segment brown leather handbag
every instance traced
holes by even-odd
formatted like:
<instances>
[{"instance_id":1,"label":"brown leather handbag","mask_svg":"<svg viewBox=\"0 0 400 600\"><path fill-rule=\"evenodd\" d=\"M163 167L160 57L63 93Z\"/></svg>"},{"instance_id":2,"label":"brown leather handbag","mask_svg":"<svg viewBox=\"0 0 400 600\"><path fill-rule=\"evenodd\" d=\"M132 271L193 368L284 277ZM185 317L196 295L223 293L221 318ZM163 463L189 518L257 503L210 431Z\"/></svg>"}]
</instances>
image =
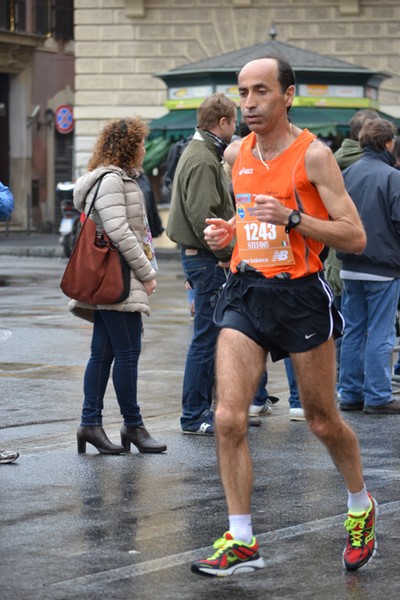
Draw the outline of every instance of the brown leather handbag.
<instances>
[{"instance_id":1,"label":"brown leather handbag","mask_svg":"<svg viewBox=\"0 0 400 600\"><path fill-rule=\"evenodd\" d=\"M97 181L97 187L90 207L82 226L76 243L66 267L60 286L65 295L72 299L92 305L103 305L121 302L128 297L130 288L130 268L118 250L117 245L112 242L104 231L98 236L96 224L89 216L93 208L103 177L109 173L105 173Z\"/></svg>"}]
</instances>

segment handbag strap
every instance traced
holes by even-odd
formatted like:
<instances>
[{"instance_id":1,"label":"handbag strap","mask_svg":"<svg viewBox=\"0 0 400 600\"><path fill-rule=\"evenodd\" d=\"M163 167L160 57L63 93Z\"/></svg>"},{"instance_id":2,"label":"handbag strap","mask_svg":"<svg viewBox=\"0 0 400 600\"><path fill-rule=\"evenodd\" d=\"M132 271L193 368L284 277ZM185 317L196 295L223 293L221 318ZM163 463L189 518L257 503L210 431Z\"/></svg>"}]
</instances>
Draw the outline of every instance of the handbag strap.
<instances>
[{"instance_id":1,"label":"handbag strap","mask_svg":"<svg viewBox=\"0 0 400 600\"><path fill-rule=\"evenodd\" d=\"M87 213L86 214L86 220L89 216L94 206L95 201L97 197L102 179L112 171L106 171L108 172L102 174L94 183L88 190L88 195L91 190L96 184L97 182L97 187L94 194L91 204Z\"/></svg>"}]
</instances>

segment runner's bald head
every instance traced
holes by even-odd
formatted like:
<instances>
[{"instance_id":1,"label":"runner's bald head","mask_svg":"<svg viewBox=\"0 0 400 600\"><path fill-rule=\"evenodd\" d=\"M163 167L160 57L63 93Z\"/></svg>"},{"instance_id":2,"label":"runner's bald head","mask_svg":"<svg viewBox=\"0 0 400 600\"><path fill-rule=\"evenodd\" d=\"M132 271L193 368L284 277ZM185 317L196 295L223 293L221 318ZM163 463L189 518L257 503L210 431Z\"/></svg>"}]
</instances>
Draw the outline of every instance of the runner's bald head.
<instances>
[{"instance_id":1,"label":"runner's bald head","mask_svg":"<svg viewBox=\"0 0 400 600\"><path fill-rule=\"evenodd\" d=\"M250 71L259 72L261 76L266 73L275 73L277 79L279 83L282 93L285 93L289 87L295 85L295 77L294 72L290 64L286 60L281 57L266 57L257 59L250 61L244 65L238 74L238 80L240 80L241 75Z\"/></svg>"}]
</instances>

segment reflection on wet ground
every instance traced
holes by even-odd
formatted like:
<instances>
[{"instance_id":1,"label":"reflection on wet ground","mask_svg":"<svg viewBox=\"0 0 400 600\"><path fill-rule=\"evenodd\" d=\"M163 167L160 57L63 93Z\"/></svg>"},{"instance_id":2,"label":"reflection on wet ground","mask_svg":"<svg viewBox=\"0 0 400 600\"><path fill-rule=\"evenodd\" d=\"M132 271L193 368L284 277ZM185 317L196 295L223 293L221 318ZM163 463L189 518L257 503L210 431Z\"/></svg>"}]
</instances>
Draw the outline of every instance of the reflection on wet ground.
<instances>
[{"instance_id":1,"label":"reflection on wet ground","mask_svg":"<svg viewBox=\"0 0 400 600\"><path fill-rule=\"evenodd\" d=\"M359 436L367 484L381 505L377 529L380 554L362 573L345 573L340 562L345 539L344 518L347 491L323 447L311 436L305 423L288 421L288 387L282 364L269 365L269 392L281 398L260 427L248 430L254 462L253 522L267 567L255 574L219 580L198 577L190 572L189 562L211 552L211 543L227 529L226 509L218 472L214 438L182 435L179 425L182 380L186 352L192 329L179 263L173 261L160 264L159 285L152 301L153 315L144 321L143 351L140 359L138 393L146 426L155 437L169 445L165 455L144 455L135 451L118 456L104 456L89 446L85 455L76 454L76 436L82 401L83 375L90 348L91 326L68 314L67 301L58 288L65 261L0 257L0 272L12 281L0 295L0 447L17 447L22 455L15 464L0 466L2 498L0 550L0 600L161 600L228 600L246 598L265 600L360 600L376 598L391 600L399 595L400 577L397 558L400 534L399 508L400 446L397 417L350 414L346 417ZM120 442L121 419L111 380L105 398L104 427L113 443Z\"/></svg>"}]
</instances>

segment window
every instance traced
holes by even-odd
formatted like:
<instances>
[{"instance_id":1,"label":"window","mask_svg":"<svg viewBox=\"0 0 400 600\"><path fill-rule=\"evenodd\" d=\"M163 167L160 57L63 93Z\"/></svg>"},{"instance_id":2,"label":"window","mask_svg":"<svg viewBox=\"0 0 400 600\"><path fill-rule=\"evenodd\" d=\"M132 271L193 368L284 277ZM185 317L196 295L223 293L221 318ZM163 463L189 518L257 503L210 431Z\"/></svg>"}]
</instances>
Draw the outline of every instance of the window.
<instances>
[{"instance_id":1,"label":"window","mask_svg":"<svg viewBox=\"0 0 400 600\"><path fill-rule=\"evenodd\" d=\"M15 0L14 5L14 30L18 32L26 32L26 0Z\"/></svg>"},{"instance_id":2,"label":"window","mask_svg":"<svg viewBox=\"0 0 400 600\"><path fill-rule=\"evenodd\" d=\"M0 2L0 29L1 29L13 32L26 32L26 0L4 0Z\"/></svg>"},{"instance_id":3,"label":"window","mask_svg":"<svg viewBox=\"0 0 400 600\"><path fill-rule=\"evenodd\" d=\"M36 26L36 31L34 32L51 38L51 26L52 18L51 20L52 10L52 0L36 0L36 18L35 22Z\"/></svg>"},{"instance_id":4,"label":"window","mask_svg":"<svg viewBox=\"0 0 400 600\"><path fill-rule=\"evenodd\" d=\"M36 23L37 33L60 40L68 41L73 39L73 0L37 0L36 17Z\"/></svg>"},{"instance_id":5,"label":"window","mask_svg":"<svg viewBox=\"0 0 400 600\"><path fill-rule=\"evenodd\" d=\"M37 0L33 1L23 0L0 0L0 30L4 30L19 33L23 32L41 35L47 37L53 37L58 40L68 41L73 39L73 12L74 4L73 0ZM30 30L27 31L27 23Z\"/></svg>"},{"instance_id":6,"label":"window","mask_svg":"<svg viewBox=\"0 0 400 600\"><path fill-rule=\"evenodd\" d=\"M73 39L73 0L56 0L54 3L54 37L61 40L68 41Z\"/></svg>"}]
</instances>

